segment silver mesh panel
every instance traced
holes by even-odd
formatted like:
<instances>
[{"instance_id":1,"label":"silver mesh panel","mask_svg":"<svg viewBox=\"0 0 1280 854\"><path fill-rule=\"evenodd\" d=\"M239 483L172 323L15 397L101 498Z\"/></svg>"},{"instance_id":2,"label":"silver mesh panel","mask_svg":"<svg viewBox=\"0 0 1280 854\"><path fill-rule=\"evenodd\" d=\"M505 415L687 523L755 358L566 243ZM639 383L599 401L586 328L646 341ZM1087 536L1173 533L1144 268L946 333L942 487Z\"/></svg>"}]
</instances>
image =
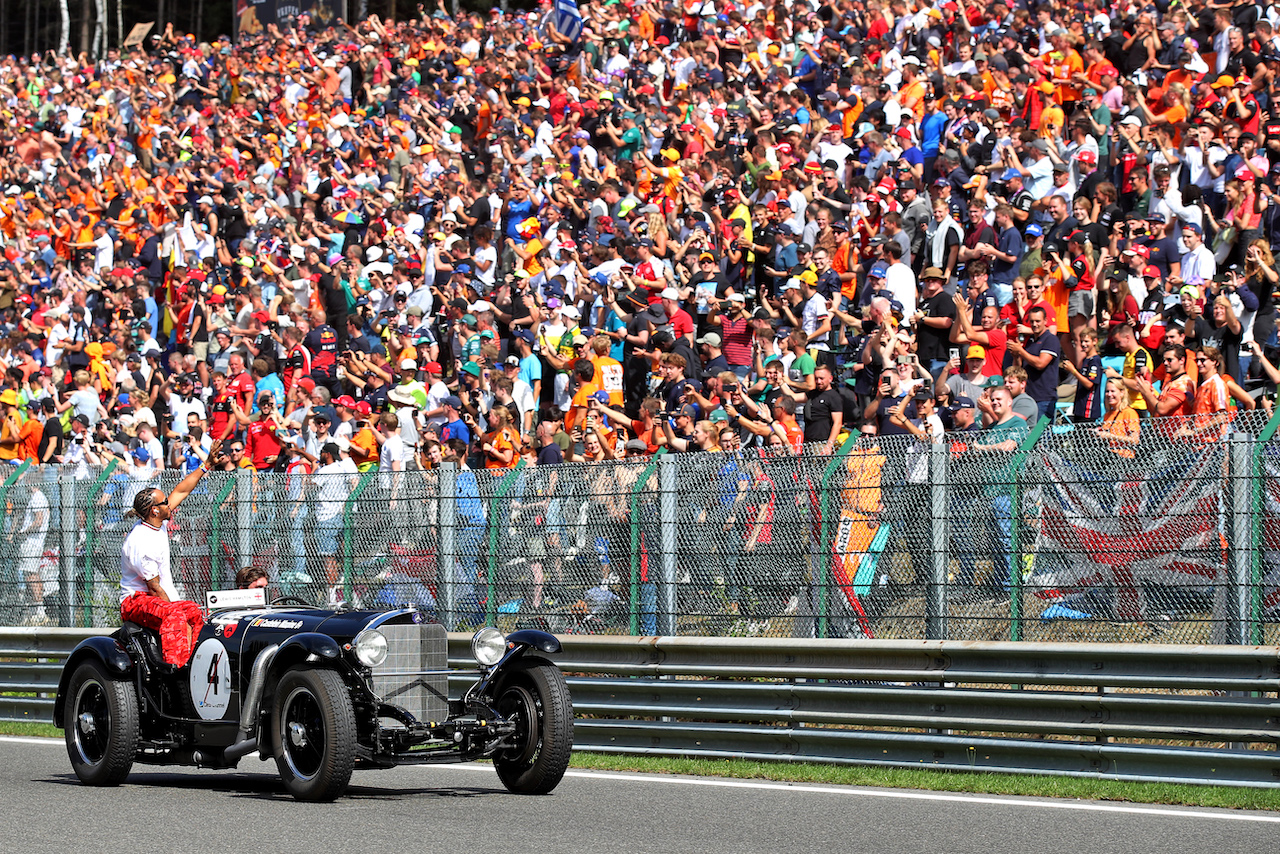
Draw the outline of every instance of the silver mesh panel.
<instances>
[{"instance_id":1,"label":"silver mesh panel","mask_svg":"<svg viewBox=\"0 0 1280 854\"><path fill-rule=\"evenodd\" d=\"M439 624L421 625L383 625L377 629L387 637L388 654L384 663L373 670L371 685L373 690L384 702L403 708L421 722L442 721L448 718L448 686L446 673L422 675L423 670L444 670L447 666L447 639L445 629Z\"/></svg>"}]
</instances>

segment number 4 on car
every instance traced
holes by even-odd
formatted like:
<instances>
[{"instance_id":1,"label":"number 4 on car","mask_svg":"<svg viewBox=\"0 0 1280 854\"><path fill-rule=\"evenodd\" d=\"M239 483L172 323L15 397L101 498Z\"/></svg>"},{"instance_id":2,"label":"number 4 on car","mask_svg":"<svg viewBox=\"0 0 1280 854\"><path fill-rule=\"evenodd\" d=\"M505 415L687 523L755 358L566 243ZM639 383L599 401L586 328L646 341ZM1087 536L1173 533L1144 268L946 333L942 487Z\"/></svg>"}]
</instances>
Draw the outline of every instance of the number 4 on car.
<instances>
[{"instance_id":1,"label":"number 4 on car","mask_svg":"<svg viewBox=\"0 0 1280 854\"><path fill-rule=\"evenodd\" d=\"M178 668L164 663L157 634L128 622L113 635L90 638L75 648L60 679L53 722L63 728L72 768L84 784L113 787L125 781L135 763L226 769L255 752L261 760L274 759L286 789L300 801L330 801L344 794L354 769L491 759L506 789L520 794L544 794L553 791L567 768L573 740L573 708L561 670L545 656L560 652L560 642L550 634L525 629L505 636L495 628L482 628L471 638L475 671L449 671L445 630L412 605L384 611L267 606L260 590L209 593L210 616L188 665ZM449 673L474 672L476 678L460 698L449 696ZM260 596L246 608L242 602L256 592ZM238 604L220 610L219 601Z\"/></svg>"}]
</instances>

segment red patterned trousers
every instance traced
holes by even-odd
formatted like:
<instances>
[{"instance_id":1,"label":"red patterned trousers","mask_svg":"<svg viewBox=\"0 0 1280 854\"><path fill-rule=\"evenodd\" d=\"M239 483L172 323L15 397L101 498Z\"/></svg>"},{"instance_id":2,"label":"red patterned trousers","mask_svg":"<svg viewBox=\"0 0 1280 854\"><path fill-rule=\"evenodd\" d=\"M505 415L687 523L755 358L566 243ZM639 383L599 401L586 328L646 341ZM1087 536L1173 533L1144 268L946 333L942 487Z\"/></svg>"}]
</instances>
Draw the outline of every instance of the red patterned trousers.
<instances>
[{"instance_id":1,"label":"red patterned trousers","mask_svg":"<svg viewBox=\"0 0 1280 854\"><path fill-rule=\"evenodd\" d=\"M194 642L203 626L203 616L198 606L192 601L166 601L149 593L134 592L121 603L121 618L159 632L164 660L168 663L177 666L185 666L190 659L194 646Z\"/></svg>"}]
</instances>

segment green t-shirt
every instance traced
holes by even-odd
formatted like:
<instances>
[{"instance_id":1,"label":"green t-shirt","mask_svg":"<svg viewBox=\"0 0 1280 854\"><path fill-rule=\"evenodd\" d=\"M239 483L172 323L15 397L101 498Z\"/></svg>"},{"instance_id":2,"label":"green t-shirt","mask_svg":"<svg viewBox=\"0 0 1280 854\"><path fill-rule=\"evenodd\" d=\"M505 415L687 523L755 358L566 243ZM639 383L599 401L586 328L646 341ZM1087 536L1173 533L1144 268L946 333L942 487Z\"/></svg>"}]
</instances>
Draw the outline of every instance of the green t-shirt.
<instances>
[{"instance_id":1,"label":"green t-shirt","mask_svg":"<svg viewBox=\"0 0 1280 854\"><path fill-rule=\"evenodd\" d=\"M619 159L623 161L630 161L641 148L643 144L643 136L638 127L633 127L623 131L621 137L623 141L623 145L619 152Z\"/></svg>"},{"instance_id":2,"label":"green t-shirt","mask_svg":"<svg viewBox=\"0 0 1280 854\"><path fill-rule=\"evenodd\" d=\"M996 497L1008 494L1015 475L1012 452L1000 451L987 452L994 457L986 471L986 492L989 497ZM979 443L985 446L996 445L1010 441L1020 446L1029 433L1028 423L1020 417L1014 416L1007 421L994 425L979 435Z\"/></svg>"},{"instance_id":3,"label":"green t-shirt","mask_svg":"<svg viewBox=\"0 0 1280 854\"><path fill-rule=\"evenodd\" d=\"M806 352L796 358L792 363L788 372L789 378L793 381L798 382L809 376L813 375L816 369L816 361L811 355Z\"/></svg>"}]
</instances>

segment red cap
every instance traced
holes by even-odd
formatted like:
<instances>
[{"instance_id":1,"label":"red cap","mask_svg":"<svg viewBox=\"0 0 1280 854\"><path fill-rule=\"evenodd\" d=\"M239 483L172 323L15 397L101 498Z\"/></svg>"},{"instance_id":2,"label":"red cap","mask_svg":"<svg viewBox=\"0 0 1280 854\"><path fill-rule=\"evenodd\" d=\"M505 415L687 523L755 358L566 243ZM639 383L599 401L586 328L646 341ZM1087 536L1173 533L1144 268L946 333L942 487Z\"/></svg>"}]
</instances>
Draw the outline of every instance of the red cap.
<instances>
[{"instance_id":1,"label":"red cap","mask_svg":"<svg viewBox=\"0 0 1280 854\"><path fill-rule=\"evenodd\" d=\"M1134 253L1145 260L1150 258L1150 247L1143 245L1133 245L1131 248Z\"/></svg>"},{"instance_id":2,"label":"red cap","mask_svg":"<svg viewBox=\"0 0 1280 854\"><path fill-rule=\"evenodd\" d=\"M270 321L270 315L264 310L253 313L252 317L264 325Z\"/></svg>"},{"instance_id":3,"label":"red cap","mask_svg":"<svg viewBox=\"0 0 1280 854\"><path fill-rule=\"evenodd\" d=\"M442 372L441 365L435 361L431 361L424 364L423 369L430 374L441 374Z\"/></svg>"},{"instance_id":4,"label":"red cap","mask_svg":"<svg viewBox=\"0 0 1280 854\"><path fill-rule=\"evenodd\" d=\"M1149 265L1144 268L1142 276L1145 278L1152 278L1161 279L1161 274L1160 269L1154 265Z\"/></svg>"},{"instance_id":5,"label":"red cap","mask_svg":"<svg viewBox=\"0 0 1280 854\"><path fill-rule=\"evenodd\" d=\"M361 400L355 404L354 410L357 415L362 416L367 416L371 414L371 406L367 401Z\"/></svg>"},{"instance_id":6,"label":"red cap","mask_svg":"<svg viewBox=\"0 0 1280 854\"><path fill-rule=\"evenodd\" d=\"M350 409L355 406L355 400L349 395L341 395L333 401L336 406L342 406Z\"/></svg>"},{"instance_id":7,"label":"red cap","mask_svg":"<svg viewBox=\"0 0 1280 854\"><path fill-rule=\"evenodd\" d=\"M1079 152L1076 157L1077 160L1083 163L1090 164L1096 164L1097 160L1097 155L1092 149L1086 149Z\"/></svg>"},{"instance_id":8,"label":"red cap","mask_svg":"<svg viewBox=\"0 0 1280 854\"><path fill-rule=\"evenodd\" d=\"M297 385L309 394L314 390L316 386L315 381L308 377L303 377L297 381Z\"/></svg>"},{"instance_id":9,"label":"red cap","mask_svg":"<svg viewBox=\"0 0 1280 854\"><path fill-rule=\"evenodd\" d=\"M909 140L913 138L910 130L905 127L900 127L894 132L896 136Z\"/></svg>"},{"instance_id":10,"label":"red cap","mask_svg":"<svg viewBox=\"0 0 1280 854\"><path fill-rule=\"evenodd\" d=\"M896 191L897 187L896 182L890 177L885 177L876 186L877 191L885 195L891 195Z\"/></svg>"}]
</instances>

